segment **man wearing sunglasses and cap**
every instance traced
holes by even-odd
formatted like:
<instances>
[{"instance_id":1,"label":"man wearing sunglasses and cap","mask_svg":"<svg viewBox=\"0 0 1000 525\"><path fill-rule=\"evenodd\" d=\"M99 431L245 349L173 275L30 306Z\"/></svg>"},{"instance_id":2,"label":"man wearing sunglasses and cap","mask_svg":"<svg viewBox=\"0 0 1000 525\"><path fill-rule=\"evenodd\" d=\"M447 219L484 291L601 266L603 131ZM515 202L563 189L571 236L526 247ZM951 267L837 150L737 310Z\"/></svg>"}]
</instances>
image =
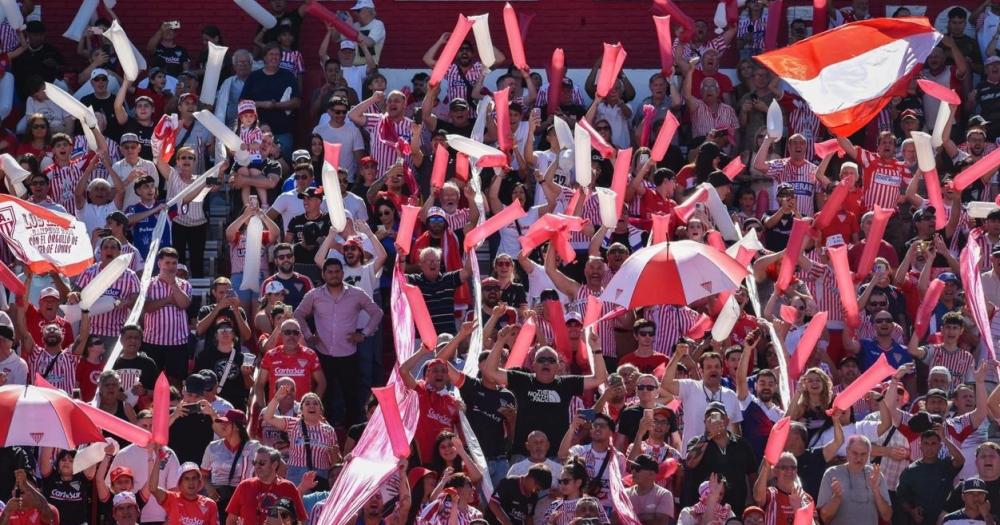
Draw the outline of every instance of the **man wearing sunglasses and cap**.
<instances>
[{"instance_id":1,"label":"man wearing sunglasses and cap","mask_svg":"<svg viewBox=\"0 0 1000 525\"><path fill-rule=\"evenodd\" d=\"M674 498L670 491L660 486L657 482L661 481L660 470L660 464L650 456L644 454L629 462L629 470L631 474L633 485L624 491L630 500L636 515L642 525L664 525L674 516Z\"/></svg>"}]
</instances>

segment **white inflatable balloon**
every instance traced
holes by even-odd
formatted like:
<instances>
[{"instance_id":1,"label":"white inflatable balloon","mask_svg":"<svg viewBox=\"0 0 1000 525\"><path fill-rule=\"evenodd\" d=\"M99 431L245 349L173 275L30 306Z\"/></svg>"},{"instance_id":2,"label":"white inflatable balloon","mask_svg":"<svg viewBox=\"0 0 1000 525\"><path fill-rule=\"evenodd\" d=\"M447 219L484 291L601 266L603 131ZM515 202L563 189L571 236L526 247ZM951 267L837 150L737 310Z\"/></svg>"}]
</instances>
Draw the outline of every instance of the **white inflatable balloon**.
<instances>
[{"instance_id":1,"label":"white inflatable balloon","mask_svg":"<svg viewBox=\"0 0 1000 525\"><path fill-rule=\"evenodd\" d=\"M936 165L935 157L932 145L932 136L926 133L918 131L914 131L910 133L914 143L917 156L918 164L919 169L925 173L935 169Z\"/></svg>"},{"instance_id":2,"label":"white inflatable balloon","mask_svg":"<svg viewBox=\"0 0 1000 525\"><path fill-rule=\"evenodd\" d=\"M477 105L477 118L470 137L477 142L482 142L484 139L487 121L493 100L490 96L484 96Z\"/></svg>"},{"instance_id":3,"label":"white inflatable balloon","mask_svg":"<svg viewBox=\"0 0 1000 525\"><path fill-rule=\"evenodd\" d=\"M98 125L97 119L93 111L77 99L57 86L48 82L44 83L46 95L50 100L72 116L83 123L87 127L94 127Z\"/></svg>"},{"instance_id":4,"label":"white inflatable balloon","mask_svg":"<svg viewBox=\"0 0 1000 525\"><path fill-rule=\"evenodd\" d=\"M496 57L490 33L489 22L489 13L481 15L469 16L468 19L473 22L472 29L480 61L486 68L491 68L496 62Z\"/></svg>"},{"instance_id":5,"label":"white inflatable balloon","mask_svg":"<svg viewBox=\"0 0 1000 525\"><path fill-rule=\"evenodd\" d=\"M581 187L585 188L589 187L592 181L592 172L591 149L590 134L580 125L576 125L574 132L574 164L575 180Z\"/></svg>"},{"instance_id":6,"label":"white inflatable balloon","mask_svg":"<svg viewBox=\"0 0 1000 525\"><path fill-rule=\"evenodd\" d=\"M617 207L616 202L617 196L616 192L608 188L598 187L595 190L598 200L600 217L602 225L612 231L617 226L618 218Z\"/></svg>"},{"instance_id":7,"label":"white inflatable balloon","mask_svg":"<svg viewBox=\"0 0 1000 525\"><path fill-rule=\"evenodd\" d=\"M242 165L246 165L246 160L249 154L241 148L242 142L238 135L215 116L211 111L205 110L199 110L192 115L219 141L223 143L228 150L233 152L237 162Z\"/></svg>"},{"instance_id":8,"label":"white inflatable balloon","mask_svg":"<svg viewBox=\"0 0 1000 525\"><path fill-rule=\"evenodd\" d=\"M25 24L20 8L17 4L16 0L0 0L0 6L6 19L11 27L16 30L24 29L23 28Z\"/></svg>"},{"instance_id":9,"label":"white inflatable balloon","mask_svg":"<svg viewBox=\"0 0 1000 525\"><path fill-rule=\"evenodd\" d=\"M776 100L772 100L772 101L768 108L766 120L766 124L768 135L775 140L780 140L783 135L783 115L781 109Z\"/></svg>"},{"instance_id":10,"label":"white inflatable balloon","mask_svg":"<svg viewBox=\"0 0 1000 525\"><path fill-rule=\"evenodd\" d=\"M574 142L574 136L568 124L561 117L554 117L554 125L557 138L559 142L559 150L568 149L572 149Z\"/></svg>"},{"instance_id":11,"label":"white inflatable balloon","mask_svg":"<svg viewBox=\"0 0 1000 525\"><path fill-rule=\"evenodd\" d=\"M343 198L340 189L339 178L335 169L328 163L324 162L322 169L322 182L324 193L332 228L338 232L342 232L346 227L347 221Z\"/></svg>"},{"instance_id":12,"label":"white inflatable balloon","mask_svg":"<svg viewBox=\"0 0 1000 525\"><path fill-rule=\"evenodd\" d=\"M277 18L254 0L234 0L234 2L252 18L260 24L266 29L271 29L277 25Z\"/></svg>"},{"instance_id":13,"label":"white inflatable balloon","mask_svg":"<svg viewBox=\"0 0 1000 525\"><path fill-rule=\"evenodd\" d=\"M740 316L741 310L735 296L731 295L726 302L719 314L711 330L711 334L714 341L721 342L728 338Z\"/></svg>"},{"instance_id":14,"label":"white inflatable balloon","mask_svg":"<svg viewBox=\"0 0 1000 525\"><path fill-rule=\"evenodd\" d=\"M202 103L209 105L214 105L222 68L225 57L228 47L217 45L208 41L208 57L206 61L204 77L199 98Z\"/></svg>"},{"instance_id":15,"label":"white inflatable balloon","mask_svg":"<svg viewBox=\"0 0 1000 525\"><path fill-rule=\"evenodd\" d=\"M724 2L718 2L713 20L716 27L715 32L716 34L721 35L724 31L727 25L726 7Z\"/></svg>"},{"instance_id":16,"label":"white inflatable balloon","mask_svg":"<svg viewBox=\"0 0 1000 525\"><path fill-rule=\"evenodd\" d=\"M939 109L937 113L932 135L932 144L935 148L943 146L943 136L944 130L952 115L951 107L948 103L941 101L939 105Z\"/></svg>"},{"instance_id":17,"label":"white inflatable balloon","mask_svg":"<svg viewBox=\"0 0 1000 525\"><path fill-rule=\"evenodd\" d=\"M92 305L101 297L107 289L111 287L130 266L133 258L133 254L129 253L118 257L113 260L103 269L99 272L97 276L80 291L80 299L79 304L82 309L91 309Z\"/></svg>"},{"instance_id":18,"label":"white inflatable balloon","mask_svg":"<svg viewBox=\"0 0 1000 525\"><path fill-rule=\"evenodd\" d=\"M0 156L0 167L8 181L8 186L12 186L18 196L22 196L27 193L27 189L24 185L24 181L30 176L30 172L22 168L15 158L7 152Z\"/></svg>"},{"instance_id":19,"label":"white inflatable balloon","mask_svg":"<svg viewBox=\"0 0 1000 525\"><path fill-rule=\"evenodd\" d=\"M490 146L485 145L470 138L454 134L449 134L446 138L449 146L457 151L463 153L472 159L478 159L482 157L494 155L504 155L500 150Z\"/></svg>"},{"instance_id":20,"label":"white inflatable balloon","mask_svg":"<svg viewBox=\"0 0 1000 525\"><path fill-rule=\"evenodd\" d=\"M138 76L139 66L135 49L124 30L119 24L117 20L114 20L108 30L103 33L106 38L111 41L123 71L125 78L133 83Z\"/></svg>"},{"instance_id":21,"label":"white inflatable balloon","mask_svg":"<svg viewBox=\"0 0 1000 525\"><path fill-rule=\"evenodd\" d=\"M115 308L115 299L110 296L100 296L89 308L91 316L99 315L110 312ZM77 323L81 320L82 314L82 309L80 303L70 305L66 304L60 306L66 320L71 323Z\"/></svg>"},{"instance_id":22,"label":"white inflatable balloon","mask_svg":"<svg viewBox=\"0 0 1000 525\"><path fill-rule=\"evenodd\" d=\"M83 38L84 33L87 28L97 9L100 0L83 0L81 5L67 30L63 34L64 37L78 42Z\"/></svg>"},{"instance_id":23,"label":"white inflatable balloon","mask_svg":"<svg viewBox=\"0 0 1000 525\"><path fill-rule=\"evenodd\" d=\"M255 215L248 222L245 234L247 236L246 241L246 245L243 278L240 286L240 290L249 290L259 292L260 286L260 269L263 245L262 239L264 230L263 223L259 217Z\"/></svg>"}]
</instances>

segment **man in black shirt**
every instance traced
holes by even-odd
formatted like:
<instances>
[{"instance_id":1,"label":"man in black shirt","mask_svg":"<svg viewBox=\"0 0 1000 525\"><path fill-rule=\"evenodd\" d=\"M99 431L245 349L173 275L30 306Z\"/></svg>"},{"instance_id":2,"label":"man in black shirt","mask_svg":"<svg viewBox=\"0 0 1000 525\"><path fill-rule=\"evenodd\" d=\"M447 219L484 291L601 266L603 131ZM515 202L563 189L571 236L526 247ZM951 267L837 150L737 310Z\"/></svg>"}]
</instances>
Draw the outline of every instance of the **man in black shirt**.
<instances>
[{"instance_id":1,"label":"man in black shirt","mask_svg":"<svg viewBox=\"0 0 1000 525\"><path fill-rule=\"evenodd\" d=\"M508 390L501 387L484 376L482 379L461 374L451 381L457 385L466 406L466 413L471 427L477 438L489 468L493 484L498 484L509 469L510 464L507 458L507 451L510 437L509 430L514 427L516 415L516 401L514 395ZM480 375L486 360L489 356L490 351L482 351L479 356ZM450 374L453 367L449 367Z\"/></svg>"},{"instance_id":2,"label":"man in black shirt","mask_svg":"<svg viewBox=\"0 0 1000 525\"><path fill-rule=\"evenodd\" d=\"M488 516L490 524L499 525L526 525L534 513L540 490L547 490L551 486L552 478L552 473L543 463L531 467L526 475L508 477L501 480L496 486L488 505Z\"/></svg>"},{"instance_id":3,"label":"man in black shirt","mask_svg":"<svg viewBox=\"0 0 1000 525\"><path fill-rule=\"evenodd\" d=\"M90 84L94 92L83 97L81 101L84 105L92 107L96 112L100 112L104 114L109 123L113 122L115 118L114 109L114 97L109 89L109 75L108 71L102 68L96 68L91 71L90 78Z\"/></svg>"},{"instance_id":4,"label":"man in black shirt","mask_svg":"<svg viewBox=\"0 0 1000 525\"><path fill-rule=\"evenodd\" d=\"M192 374L185 380L183 397L181 403L171 415L171 421L169 432L168 446L176 453L180 463L189 462L199 462L204 456L205 449L214 438L214 433L212 427L215 415L211 405L204 397L204 393L209 387L209 381L199 374Z\"/></svg>"},{"instance_id":5,"label":"man in black shirt","mask_svg":"<svg viewBox=\"0 0 1000 525\"><path fill-rule=\"evenodd\" d=\"M470 262L473 257L467 257L461 269L445 273L441 273L442 259L442 249L435 247L426 247L419 252L419 266L420 272L406 275L407 281L420 289L437 334L455 334L455 290L471 276Z\"/></svg>"},{"instance_id":6,"label":"man in black shirt","mask_svg":"<svg viewBox=\"0 0 1000 525\"><path fill-rule=\"evenodd\" d=\"M593 356L593 372L588 376L572 375L558 375L559 365L559 354L550 347L544 346L536 350L532 367L533 373L528 373L500 368L500 356L505 346L512 346L516 335L516 327L508 326L500 331L495 345L482 369L484 377L497 384L506 384L516 398L517 406L513 453L518 461L528 454L525 445L528 434L533 430L539 430L545 433L550 443L547 457L555 458L562 438L570 424L569 415L569 405L573 396L580 396L585 389L592 389L603 383L608 376L602 355L599 338L594 332L590 332L589 346Z\"/></svg>"},{"instance_id":7,"label":"man in black shirt","mask_svg":"<svg viewBox=\"0 0 1000 525\"><path fill-rule=\"evenodd\" d=\"M139 352L142 344L143 334L142 328L134 324L127 324L121 330L120 340L122 345L122 350L112 368L119 373L123 388L129 389L128 385L132 385L130 389L135 396L142 397L148 392L152 392L160 370L153 359L144 353Z\"/></svg>"},{"instance_id":8,"label":"man in black shirt","mask_svg":"<svg viewBox=\"0 0 1000 525\"><path fill-rule=\"evenodd\" d=\"M290 220L285 233L285 241L292 244L296 261L300 261L298 266L316 266L311 264L320 246L330 231L332 225L328 214L321 211L324 193L322 188L310 187L297 196L303 200L304 213L295 217ZM297 267L297 271L303 271Z\"/></svg>"},{"instance_id":9,"label":"man in black shirt","mask_svg":"<svg viewBox=\"0 0 1000 525\"><path fill-rule=\"evenodd\" d=\"M439 130L443 130L449 134L457 134L462 136L469 137L475 124L475 120L470 115L470 105L464 98L456 98L451 100L448 106L449 112L447 120L438 118L433 111L436 107L441 84L429 88L423 100L420 116L425 127L430 133Z\"/></svg>"},{"instance_id":10,"label":"man in black shirt","mask_svg":"<svg viewBox=\"0 0 1000 525\"><path fill-rule=\"evenodd\" d=\"M681 503L685 507L698 501L698 487L714 473L728 481L723 501L729 504L736 514L741 514L746 506L748 491L748 477L757 472L760 460L756 458L748 442L741 437L728 431L730 421L724 404L712 401L705 410L705 434L694 437L687 446L686 472Z\"/></svg>"},{"instance_id":11,"label":"man in black shirt","mask_svg":"<svg viewBox=\"0 0 1000 525\"><path fill-rule=\"evenodd\" d=\"M33 20L26 23L25 30L27 38L27 49L14 60L13 69L17 91L23 95L29 94L26 89L28 81L33 77L39 77L45 81L51 82L61 77L65 68L63 58L55 47L46 42L46 27L41 21Z\"/></svg>"}]
</instances>

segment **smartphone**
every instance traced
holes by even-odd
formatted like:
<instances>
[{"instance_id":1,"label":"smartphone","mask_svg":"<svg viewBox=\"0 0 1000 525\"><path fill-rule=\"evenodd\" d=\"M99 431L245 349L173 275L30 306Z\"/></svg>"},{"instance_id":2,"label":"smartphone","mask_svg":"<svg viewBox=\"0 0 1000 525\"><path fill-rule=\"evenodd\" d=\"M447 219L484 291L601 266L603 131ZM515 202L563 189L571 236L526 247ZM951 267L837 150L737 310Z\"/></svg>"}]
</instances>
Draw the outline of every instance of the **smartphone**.
<instances>
[{"instance_id":1,"label":"smartphone","mask_svg":"<svg viewBox=\"0 0 1000 525\"><path fill-rule=\"evenodd\" d=\"M420 106L414 108L413 122L418 125L422 125L422 111Z\"/></svg>"},{"instance_id":2,"label":"smartphone","mask_svg":"<svg viewBox=\"0 0 1000 525\"><path fill-rule=\"evenodd\" d=\"M218 176L210 176L205 178L205 184L209 186L213 186L220 185L220 180Z\"/></svg>"},{"instance_id":3,"label":"smartphone","mask_svg":"<svg viewBox=\"0 0 1000 525\"><path fill-rule=\"evenodd\" d=\"M531 110L531 117L536 118L541 118L541 109L537 107L536 107Z\"/></svg>"},{"instance_id":4,"label":"smartphone","mask_svg":"<svg viewBox=\"0 0 1000 525\"><path fill-rule=\"evenodd\" d=\"M249 207L252 208L259 208L259 200L257 196L252 194L249 198Z\"/></svg>"},{"instance_id":5,"label":"smartphone","mask_svg":"<svg viewBox=\"0 0 1000 525\"><path fill-rule=\"evenodd\" d=\"M185 404L179 405L183 408L190 414L201 413L201 405L197 403L193 403L189 404Z\"/></svg>"},{"instance_id":6,"label":"smartphone","mask_svg":"<svg viewBox=\"0 0 1000 525\"><path fill-rule=\"evenodd\" d=\"M98 238L103 238L111 235L111 230L106 228L101 228L95 231Z\"/></svg>"},{"instance_id":7,"label":"smartphone","mask_svg":"<svg viewBox=\"0 0 1000 525\"><path fill-rule=\"evenodd\" d=\"M595 409L580 409L577 413L581 418L588 422L593 422L595 418L596 414Z\"/></svg>"},{"instance_id":8,"label":"smartphone","mask_svg":"<svg viewBox=\"0 0 1000 525\"><path fill-rule=\"evenodd\" d=\"M641 166L648 162L650 158L650 156L651 155L643 153L645 154L640 155L638 160L638 164Z\"/></svg>"}]
</instances>

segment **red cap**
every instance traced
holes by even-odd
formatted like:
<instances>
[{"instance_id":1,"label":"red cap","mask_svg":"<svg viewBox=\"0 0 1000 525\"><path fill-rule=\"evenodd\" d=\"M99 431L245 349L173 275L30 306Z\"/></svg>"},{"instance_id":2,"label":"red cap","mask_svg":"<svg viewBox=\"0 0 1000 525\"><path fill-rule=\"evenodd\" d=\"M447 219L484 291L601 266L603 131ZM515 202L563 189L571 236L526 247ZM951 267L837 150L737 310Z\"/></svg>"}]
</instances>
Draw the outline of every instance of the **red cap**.
<instances>
[{"instance_id":1,"label":"red cap","mask_svg":"<svg viewBox=\"0 0 1000 525\"><path fill-rule=\"evenodd\" d=\"M429 475L438 475L433 471L423 467L415 467L408 472L407 476L409 483L411 487L415 487L423 478Z\"/></svg>"},{"instance_id":2,"label":"red cap","mask_svg":"<svg viewBox=\"0 0 1000 525\"><path fill-rule=\"evenodd\" d=\"M116 482L120 477L125 476L131 477L134 481L135 477L133 471L128 467L124 466L120 466L115 468L111 471L109 476L112 483Z\"/></svg>"},{"instance_id":3,"label":"red cap","mask_svg":"<svg viewBox=\"0 0 1000 525\"><path fill-rule=\"evenodd\" d=\"M378 165L378 163L373 157L369 156L365 156L360 159L360 164L363 165L368 164L372 164L376 166Z\"/></svg>"}]
</instances>

